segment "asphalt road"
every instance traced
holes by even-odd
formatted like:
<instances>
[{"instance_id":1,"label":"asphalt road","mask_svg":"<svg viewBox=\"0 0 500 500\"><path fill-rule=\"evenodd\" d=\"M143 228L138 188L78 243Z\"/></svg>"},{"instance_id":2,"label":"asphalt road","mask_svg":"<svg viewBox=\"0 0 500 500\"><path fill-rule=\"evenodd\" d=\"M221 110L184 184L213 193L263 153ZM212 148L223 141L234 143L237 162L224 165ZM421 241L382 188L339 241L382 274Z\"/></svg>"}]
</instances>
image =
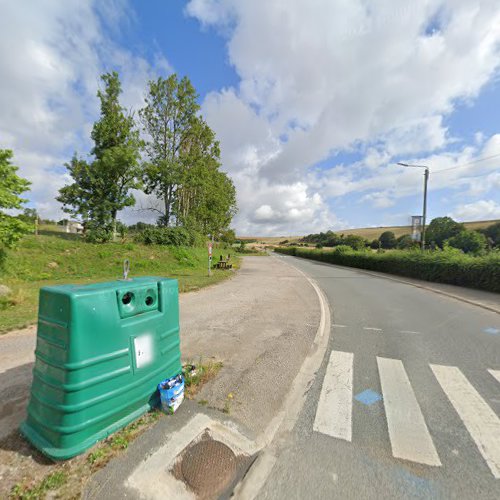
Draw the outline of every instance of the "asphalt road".
<instances>
[{"instance_id":1,"label":"asphalt road","mask_svg":"<svg viewBox=\"0 0 500 500\"><path fill-rule=\"evenodd\" d=\"M329 349L293 430L280 446L277 462L257 498L271 499L314 498L500 498L500 315L426 290L349 269L290 257L279 256L316 280L328 298L332 313L332 330Z\"/></svg>"}]
</instances>

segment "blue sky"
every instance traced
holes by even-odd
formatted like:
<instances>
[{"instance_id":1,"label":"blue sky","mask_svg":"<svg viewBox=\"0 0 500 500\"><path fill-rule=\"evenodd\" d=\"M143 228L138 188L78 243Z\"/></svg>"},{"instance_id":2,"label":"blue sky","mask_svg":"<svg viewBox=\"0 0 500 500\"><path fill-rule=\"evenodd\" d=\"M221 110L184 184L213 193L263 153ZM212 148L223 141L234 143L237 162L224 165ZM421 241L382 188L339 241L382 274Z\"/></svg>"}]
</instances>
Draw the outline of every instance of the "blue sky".
<instances>
[{"instance_id":1,"label":"blue sky","mask_svg":"<svg viewBox=\"0 0 500 500\"><path fill-rule=\"evenodd\" d=\"M29 203L47 217L61 217L60 207L54 200L58 189L69 181L63 165L75 150L84 155L90 150L89 131L99 112L95 94L102 71L119 70L124 87L123 102L128 109L139 110L147 80L173 72L190 77L200 96L201 112L221 140L223 168L231 175L237 188L239 212L233 223L238 233L250 235L290 235L330 229L404 224L421 211L423 172L395 166L400 160L430 165L429 217L450 215L460 220L500 219L500 80L500 11L495 0L425 0L418 2L379 0L368 9L362 0L344 2L291 0L255 1L204 0L68 2L31 0L29 9L12 2L4 2L0 65L2 76L0 130L1 147L13 148L22 174L33 182ZM125 222L153 219L146 209L154 201L137 192L137 206L119 215Z\"/></svg>"}]
</instances>

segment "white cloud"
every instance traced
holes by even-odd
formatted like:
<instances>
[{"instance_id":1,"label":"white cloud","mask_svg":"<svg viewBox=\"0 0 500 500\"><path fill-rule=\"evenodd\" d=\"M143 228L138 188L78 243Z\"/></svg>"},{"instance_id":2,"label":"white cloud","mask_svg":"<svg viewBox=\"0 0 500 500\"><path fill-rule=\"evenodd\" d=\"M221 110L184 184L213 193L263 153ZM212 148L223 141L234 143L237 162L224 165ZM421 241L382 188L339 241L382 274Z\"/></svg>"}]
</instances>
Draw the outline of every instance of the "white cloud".
<instances>
[{"instance_id":1,"label":"white cloud","mask_svg":"<svg viewBox=\"0 0 500 500\"><path fill-rule=\"evenodd\" d=\"M256 197L241 201L249 183L255 192L266 178L266 188L304 184L303 190L309 197L316 193L322 198L325 220L336 219L329 209L328 198L354 192L363 193L364 200L380 208L392 206L396 199L421 189L420 173L400 170L387 164L397 155L422 156L437 170L477 157L484 138L477 134L475 145L452 154L442 151L457 140L450 135L444 120L454 109L457 101L473 101L484 85L496 75L500 64L500 11L496 0L444 2L440 0L402 3L398 0L379 0L374 7L361 0L344 2L292 0L265 1L191 0L186 11L207 27L215 27L227 37L229 59L242 80L237 87L210 94L203 111L221 139L225 167L231 172L251 171L252 175L235 175L241 208L238 222L240 230L260 231L262 225L255 222L255 212L264 204ZM311 167L340 151L364 148L368 143L377 145L366 152L364 161L343 165L311 171ZM452 182L456 188L472 185L472 181L459 181L467 175L467 169L432 177L432 190ZM289 192L274 190L276 195L264 203L277 215L279 198L290 196Z\"/></svg>"},{"instance_id":2,"label":"white cloud","mask_svg":"<svg viewBox=\"0 0 500 500\"><path fill-rule=\"evenodd\" d=\"M483 220L500 219L500 203L498 203L493 200L482 200L468 204L458 205L450 215L453 218L460 221L470 221Z\"/></svg>"},{"instance_id":3,"label":"white cloud","mask_svg":"<svg viewBox=\"0 0 500 500\"><path fill-rule=\"evenodd\" d=\"M44 217L61 217L60 205L54 200L59 188L69 180L63 166L75 151L85 155L90 149L89 137L92 123L98 116L98 101L96 95L100 73L114 69L120 70L124 90L123 102L126 107L137 107L141 102L145 83L154 71L149 63L115 44L106 33L119 30L121 23L127 23L130 18L126 1L89 2L48 0L43 2L33 0L20 2L1 1L2 21L2 37L0 43L0 137L0 147L14 149L14 163L20 167L20 174L33 182L28 196ZM168 62L159 54L155 64L159 70L168 71Z\"/></svg>"},{"instance_id":4,"label":"white cloud","mask_svg":"<svg viewBox=\"0 0 500 500\"><path fill-rule=\"evenodd\" d=\"M227 39L228 57L240 78L239 85L208 93L201 110L221 141L223 166L236 182L239 210L234 224L240 234L290 234L350 226L332 211L332 199L355 193L363 206L389 210L401 198L421 191L422 172L394 167L393 162L403 155L408 162L425 163L431 167L430 192L451 186L450 200L467 194L467 206L480 199L498 204L499 170L495 159L440 173L444 170L500 152L500 134L487 137L478 131L472 145L459 145L448 129L449 117L458 102L473 101L486 83L498 74L500 59L500 11L497 0L425 0L421 1L379 0L374 4L365 1L297 0L191 0L186 11L201 22L204 30L214 28ZM84 2L55 0L16 2L3 1L0 49L0 147L12 147L22 174L34 182L30 197L46 217L59 215L59 206L52 200L68 177L62 166L75 149L84 153L89 150L89 131L99 111L95 94L102 71L119 69L124 87L123 103L129 108L139 108L147 79L159 72L164 75L172 70L162 53L155 54L152 64L113 42L113 35L134 27L133 11L125 0ZM361 153L361 161L336 163L335 154L344 152ZM128 221L145 218L145 213L127 209L120 217ZM151 202L146 196L138 195L139 205Z\"/></svg>"}]
</instances>

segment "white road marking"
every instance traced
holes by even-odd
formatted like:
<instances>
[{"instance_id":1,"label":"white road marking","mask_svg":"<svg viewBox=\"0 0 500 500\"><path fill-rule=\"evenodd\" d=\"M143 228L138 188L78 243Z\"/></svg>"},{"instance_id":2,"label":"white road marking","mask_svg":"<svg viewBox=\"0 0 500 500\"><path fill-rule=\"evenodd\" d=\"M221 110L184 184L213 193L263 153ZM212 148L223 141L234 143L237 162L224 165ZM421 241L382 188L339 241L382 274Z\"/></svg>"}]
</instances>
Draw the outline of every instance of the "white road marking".
<instances>
[{"instance_id":1,"label":"white road marking","mask_svg":"<svg viewBox=\"0 0 500 500\"><path fill-rule=\"evenodd\" d=\"M414 331L403 330L401 331L400 332L400 333L411 334L419 334L422 332Z\"/></svg>"},{"instance_id":2,"label":"white road marking","mask_svg":"<svg viewBox=\"0 0 500 500\"><path fill-rule=\"evenodd\" d=\"M348 441L352 441L352 396L353 374L353 354L351 353L336 351L332 351L325 375L312 430Z\"/></svg>"},{"instance_id":3,"label":"white road marking","mask_svg":"<svg viewBox=\"0 0 500 500\"><path fill-rule=\"evenodd\" d=\"M341 328L346 328L347 326L348 325L336 324L331 325L334 327Z\"/></svg>"},{"instance_id":4,"label":"white road marking","mask_svg":"<svg viewBox=\"0 0 500 500\"><path fill-rule=\"evenodd\" d=\"M464 423L495 478L500 478L500 420L489 406L458 368L454 367L438 365L430 365L435 376L451 403Z\"/></svg>"},{"instance_id":5,"label":"white road marking","mask_svg":"<svg viewBox=\"0 0 500 500\"><path fill-rule=\"evenodd\" d=\"M364 330L378 331L382 331L382 329L381 328L369 327L363 327Z\"/></svg>"},{"instance_id":6,"label":"white road marking","mask_svg":"<svg viewBox=\"0 0 500 500\"><path fill-rule=\"evenodd\" d=\"M377 357L377 361L390 440L394 457L434 466L440 466L441 463L418 403L401 360Z\"/></svg>"},{"instance_id":7,"label":"white road marking","mask_svg":"<svg viewBox=\"0 0 500 500\"><path fill-rule=\"evenodd\" d=\"M496 370L488 369L489 373L499 382L500 382L500 370Z\"/></svg>"}]
</instances>

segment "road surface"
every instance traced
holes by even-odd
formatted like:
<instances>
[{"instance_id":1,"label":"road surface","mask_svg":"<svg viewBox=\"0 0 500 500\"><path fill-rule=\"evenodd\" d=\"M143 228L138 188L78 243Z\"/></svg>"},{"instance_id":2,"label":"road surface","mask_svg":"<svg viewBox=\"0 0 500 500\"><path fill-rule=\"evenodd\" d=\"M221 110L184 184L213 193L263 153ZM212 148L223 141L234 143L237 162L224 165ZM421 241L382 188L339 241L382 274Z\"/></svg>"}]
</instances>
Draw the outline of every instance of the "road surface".
<instances>
[{"instance_id":1,"label":"road surface","mask_svg":"<svg viewBox=\"0 0 500 500\"><path fill-rule=\"evenodd\" d=\"M500 495L500 317L496 313L419 288L367 274L357 270L289 257L278 257L295 266L316 281L327 296L332 312L332 329L329 348L293 430L278 448L277 460L257 498L263 499L344 498L478 498L498 499Z\"/></svg>"}]
</instances>

